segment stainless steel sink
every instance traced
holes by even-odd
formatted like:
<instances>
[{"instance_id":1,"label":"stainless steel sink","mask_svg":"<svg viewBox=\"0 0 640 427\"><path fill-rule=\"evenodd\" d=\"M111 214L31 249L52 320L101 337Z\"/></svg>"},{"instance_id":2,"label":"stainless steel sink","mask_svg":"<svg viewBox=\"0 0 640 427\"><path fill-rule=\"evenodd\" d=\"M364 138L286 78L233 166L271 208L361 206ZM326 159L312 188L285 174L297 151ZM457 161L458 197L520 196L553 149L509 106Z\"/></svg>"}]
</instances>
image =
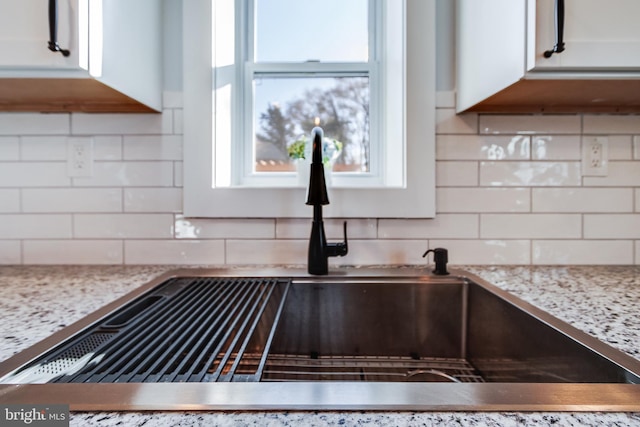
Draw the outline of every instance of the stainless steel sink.
<instances>
[{"instance_id":1,"label":"stainless steel sink","mask_svg":"<svg viewBox=\"0 0 640 427\"><path fill-rule=\"evenodd\" d=\"M430 279L428 283L412 279L395 279L313 282L300 281L292 283L270 350L270 356L281 355L283 360L291 359L292 373L288 375L286 366L279 369L280 375L271 374L268 365L262 378L283 380L408 381L499 382L520 383L640 383L638 375L610 361L593 349L547 323L555 320L541 313L536 317L504 298L473 281L453 277L448 279Z\"/></svg>"},{"instance_id":2,"label":"stainless steel sink","mask_svg":"<svg viewBox=\"0 0 640 427\"><path fill-rule=\"evenodd\" d=\"M182 270L169 273L29 349L0 364L0 403L69 403L72 410L301 409L523 410L640 411L640 362L470 274L458 271L449 276L433 276L414 269L353 270L325 277L310 277L296 269L266 271Z\"/></svg>"}]
</instances>

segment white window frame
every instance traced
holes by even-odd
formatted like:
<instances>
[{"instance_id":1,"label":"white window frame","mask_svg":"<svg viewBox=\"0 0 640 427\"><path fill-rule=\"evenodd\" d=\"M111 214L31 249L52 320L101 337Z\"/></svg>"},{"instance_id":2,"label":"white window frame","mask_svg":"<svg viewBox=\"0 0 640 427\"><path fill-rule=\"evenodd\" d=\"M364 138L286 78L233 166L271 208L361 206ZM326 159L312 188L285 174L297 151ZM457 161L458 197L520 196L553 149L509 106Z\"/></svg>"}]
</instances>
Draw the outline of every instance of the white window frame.
<instances>
[{"instance_id":1,"label":"white window frame","mask_svg":"<svg viewBox=\"0 0 640 427\"><path fill-rule=\"evenodd\" d=\"M391 2L402 2L404 14L383 13L387 20L394 20L407 30L402 37L394 41L400 47L391 51L396 67L383 67L381 73L396 74L386 80L392 83L384 89L382 96L396 97L400 94L405 101L381 112L385 117L382 133L383 147L399 136L402 142L397 150L383 152L385 184L376 187L332 186L329 191L331 205L325 206L325 217L415 217L426 218L435 216L435 0L383 0L383 7ZM183 3L184 83L184 215L195 217L310 217L310 208L304 204L306 190L302 188L276 188L232 186L219 186L215 184L216 124L215 93L212 69L212 0L190 0ZM395 157L400 159L401 168L387 165Z\"/></svg>"}]
</instances>

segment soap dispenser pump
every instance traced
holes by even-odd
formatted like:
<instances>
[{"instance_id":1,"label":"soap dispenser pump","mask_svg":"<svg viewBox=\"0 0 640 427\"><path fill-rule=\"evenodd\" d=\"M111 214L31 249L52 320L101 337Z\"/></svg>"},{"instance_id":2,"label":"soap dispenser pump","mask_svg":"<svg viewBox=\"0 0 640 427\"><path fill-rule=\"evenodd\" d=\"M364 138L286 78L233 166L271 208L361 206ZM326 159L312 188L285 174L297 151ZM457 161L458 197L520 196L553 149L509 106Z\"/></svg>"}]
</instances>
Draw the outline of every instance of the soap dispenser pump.
<instances>
[{"instance_id":1,"label":"soap dispenser pump","mask_svg":"<svg viewBox=\"0 0 640 427\"><path fill-rule=\"evenodd\" d=\"M450 273L447 271L448 255L448 250L444 248L437 248L433 249L428 249L423 255L425 258L429 253L433 252L434 254L435 269L432 272L436 275L447 275Z\"/></svg>"}]
</instances>

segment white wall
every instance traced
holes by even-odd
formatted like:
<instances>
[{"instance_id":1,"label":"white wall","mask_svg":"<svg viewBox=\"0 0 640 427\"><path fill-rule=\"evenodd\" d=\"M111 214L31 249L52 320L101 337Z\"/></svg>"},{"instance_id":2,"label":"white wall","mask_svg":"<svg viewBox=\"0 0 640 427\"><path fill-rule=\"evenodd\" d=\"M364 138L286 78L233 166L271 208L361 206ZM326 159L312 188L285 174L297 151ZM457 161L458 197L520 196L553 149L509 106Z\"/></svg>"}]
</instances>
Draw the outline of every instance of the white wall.
<instances>
[{"instance_id":1,"label":"white wall","mask_svg":"<svg viewBox=\"0 0 640 427\"><path fill-rule=\"evenodd\" d=\"M447 246L453 264L640 264L640 115L455 115L453 101L453 1L438 1L438 40L437 181L437 217L433 220L350 219L350 255L330 261L348 264L421 264L421 255L427 247ZM164 112L160 115L116 115L0 113L0 264L156 264L305 264L310 221L277 218L216 220L188 219L181 216L182 178L182 129L180 15L180 0L165 0L166 41ZM66 171L66 136L93 136L95 143L95 172L92 178L69 178ZM582 177L580 173L580 138L594 135L609 136L609 177ZM341 220L326 222L329 239L341 239Z\"/></svg>"}]
</instances>

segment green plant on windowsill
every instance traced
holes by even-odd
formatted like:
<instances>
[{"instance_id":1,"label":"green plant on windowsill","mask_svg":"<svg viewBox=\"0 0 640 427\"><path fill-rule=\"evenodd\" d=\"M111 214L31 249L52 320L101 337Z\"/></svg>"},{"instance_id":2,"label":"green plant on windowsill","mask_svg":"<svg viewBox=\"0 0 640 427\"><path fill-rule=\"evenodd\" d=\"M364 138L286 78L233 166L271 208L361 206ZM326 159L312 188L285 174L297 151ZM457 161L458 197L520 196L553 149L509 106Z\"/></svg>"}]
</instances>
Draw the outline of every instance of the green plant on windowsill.
<instances>
[{"instance_id":1,"label":"green plant on windowsill","mask_svg":"<svg viewBox=\"0 0 640 427\"><path fill-rule=\"evenodd\" d=\"M305 155L306 137L304 137L295 141L287 147L288 154L291 159L297 160L301 160L305 159Z\"/></svg>"},{"instance_id":2,"label":"green plant on windowsill","mask_svg":"<svg viewBox=\"0 0 640 427\"><path fill-rule=\"evenodd\" d=\"M343 143L332 138L325 138L323 140L323 157L322 161L325 166L333 164L333 163L341 153L343 147ZM308 139L306 135L290 144L287 148L288 153L290 158L296 160L304 160Z\"/></svg>"}]
</instances>

